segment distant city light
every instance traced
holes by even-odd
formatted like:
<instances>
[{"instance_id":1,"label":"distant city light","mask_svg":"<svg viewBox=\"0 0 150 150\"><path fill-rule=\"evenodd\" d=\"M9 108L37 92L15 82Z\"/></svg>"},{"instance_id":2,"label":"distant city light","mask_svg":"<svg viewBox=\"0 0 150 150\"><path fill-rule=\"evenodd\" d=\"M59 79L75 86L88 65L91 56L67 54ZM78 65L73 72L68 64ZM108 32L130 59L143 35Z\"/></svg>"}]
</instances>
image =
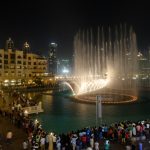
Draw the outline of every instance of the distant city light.
<instances>
[{"instance_id":1,"label":"distant city light","mask_svg":"<svg viewBox=\"0 0 150 150\"><path fill-rule=\"evenodd\" d=\"M53 42L49 44L52 46L57 47L57 43Z\"/></svg>"},{"instance_id":2,"label":"distant city light","mask_svg":"<svg viewBox=\"0 0 150 150\"><path fill-rule=\"evenodd\" d=\"M65 68L61 71L64 73L69 73L69 70Z\"/></svg>"},{"instance_id":3,"label":"distant city light","mask_svg":"<svg viewBox=\"0 0 150 150\"><path fill-rule=\"evenodd\" d=\"M137 56L140 57L144 55L140 52L139 51Z\"/></svg>"},{"instance_id":4,"label":"distant city light","mask_svg":"<svg viewBox=\"0 0 150 150\"><path fill-rule=\"evenodd\" d=\"M132 77L133 81L134 80L138 79L136 77Z\"/></svg>"}]
</instances>

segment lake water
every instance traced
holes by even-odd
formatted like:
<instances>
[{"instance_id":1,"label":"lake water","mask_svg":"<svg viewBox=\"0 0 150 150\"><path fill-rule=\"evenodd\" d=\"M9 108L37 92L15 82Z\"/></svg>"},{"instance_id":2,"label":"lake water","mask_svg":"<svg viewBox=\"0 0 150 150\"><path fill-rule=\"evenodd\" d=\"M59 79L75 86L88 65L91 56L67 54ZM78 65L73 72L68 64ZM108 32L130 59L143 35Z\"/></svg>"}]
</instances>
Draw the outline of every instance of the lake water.
<instances>
[{"instance_id":1,"label":"lake water","mask_svg":"<svg viewBox=\"0 0 150 150\"><path fill-rule=\"evenodd\" d=\"M59 133L66 132L83 128L84 127L91 126L95 126L96 124L96 110L95 105L91 104L77 103L73 102L70 98L66 97L63 95L43 95L38 99L43 102L42 103L44 109L44 113L36 114L31 117L34 119L38 119L42 125L42 128L48 132L52 132ZM112 105L104 105L102 106L102 123L105 123L110 124L119 121L127 120L131 120L135 121L150 118L150 92L148 91L144 91L140 93L139 94L139 99L137 103L130 104ZM99 120L98 121L99 124L101 121Z\"/></svg>"}]
</instances>

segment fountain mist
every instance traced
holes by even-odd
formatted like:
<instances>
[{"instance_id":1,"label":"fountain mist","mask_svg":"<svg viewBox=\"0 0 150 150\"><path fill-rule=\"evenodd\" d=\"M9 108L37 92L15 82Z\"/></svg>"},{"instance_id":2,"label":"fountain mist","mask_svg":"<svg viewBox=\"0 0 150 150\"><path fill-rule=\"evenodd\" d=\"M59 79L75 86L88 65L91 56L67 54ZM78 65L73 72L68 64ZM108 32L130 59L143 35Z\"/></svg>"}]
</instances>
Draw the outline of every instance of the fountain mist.
<instances>
[{"instance_id":1,"label":"fountain mist","mask_svg":"<svg viewBox=\"0 0 150 150\"><path fill-rule=\"evenodd\" d=\"M80 31L75 35L74 40L74 73L78 80L78 84L80 84L78 91L78 94L84 93L96 90L102 88L106 86L111 87L118 89L122 88L123 89L128 88L126 89L131 89L135 88L135 82L132 80L136 78L137 70L137 50L136 35L132 28L132 26L128 31L126 25L120 25L119 27L115 27L114 33L110 27L105 33L103 27L98 27L97 31L91 29L84 31Z\"/></svg>"}]
</instances>

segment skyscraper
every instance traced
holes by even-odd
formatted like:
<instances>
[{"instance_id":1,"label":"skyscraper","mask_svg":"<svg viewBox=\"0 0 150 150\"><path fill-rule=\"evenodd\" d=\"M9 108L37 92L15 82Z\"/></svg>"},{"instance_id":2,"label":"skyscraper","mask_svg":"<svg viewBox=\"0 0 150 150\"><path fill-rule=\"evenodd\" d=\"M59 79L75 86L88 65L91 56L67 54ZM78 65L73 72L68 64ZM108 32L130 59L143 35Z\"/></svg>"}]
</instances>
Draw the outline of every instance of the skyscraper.
<instances>
[{"instance_id":1,"label":"skyscraper","mask_svg":"<svg viewBox=\"0 0 150 150\"><path fill-rule=\"evenodd\" d=\"M57 73L57 44L55 43L50 43L49 46L48 63L48 72L52 75L58 74Z\"/></svg>"}]
</instances>

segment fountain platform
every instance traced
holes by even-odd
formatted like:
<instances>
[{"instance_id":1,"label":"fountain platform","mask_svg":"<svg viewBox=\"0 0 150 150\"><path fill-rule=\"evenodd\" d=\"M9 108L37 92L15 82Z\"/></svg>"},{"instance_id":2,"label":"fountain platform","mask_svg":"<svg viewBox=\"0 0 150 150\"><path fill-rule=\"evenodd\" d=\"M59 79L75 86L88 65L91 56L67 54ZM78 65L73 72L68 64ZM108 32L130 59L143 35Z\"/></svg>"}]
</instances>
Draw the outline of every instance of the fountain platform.
<instances>
[{"instance_id":1,"label":"fountain platform","mask_svg":"<svg viewBox=\"0 0 150 150\"><path fill-rule=\"evenodd\" d=\"M132 103L137 101L138 99L138 97L130 94L129 92L129 94L125 93L122 93L122 91L119 92L119 91L115 93L113 92L101 92L91 93L79 95L72 97L72 100L76 102L81 102L85 103L94 104L96 103L96 98L97 96L101 96L102 98L102 104L117 104Z\"/></svg>"}]
</instances>

